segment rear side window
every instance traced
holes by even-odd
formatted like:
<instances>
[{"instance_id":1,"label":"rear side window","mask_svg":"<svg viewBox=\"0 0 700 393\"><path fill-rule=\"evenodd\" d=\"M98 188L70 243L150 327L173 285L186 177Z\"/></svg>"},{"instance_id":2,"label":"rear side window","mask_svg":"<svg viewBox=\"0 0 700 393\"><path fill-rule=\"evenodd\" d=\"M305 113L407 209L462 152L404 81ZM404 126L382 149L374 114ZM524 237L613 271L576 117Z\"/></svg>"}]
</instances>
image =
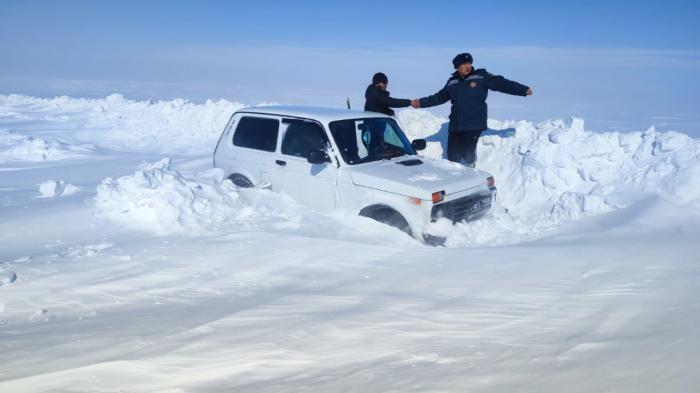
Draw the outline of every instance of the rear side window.
<instances>
[{"instance_id":1,"label":"rear side window","mask_svg":"<svg viewBox=\"0 0 700 393\"><path fill-rule=\"evenodd\" d=\"M270 152L274 152L276 149L279 127L279 120L269 118L247 117L243 117L239 122L233 138L233 142L235 146L243 147Z\"/></svg>"},{"instance_id":2,"label":"rear side window","mask_svg":"<svg viewBox=\"0 0 700 393\"><path fill-rule=\"evenodd\" d=\"M322 128L318 124L314 123L300 121L298 122L290 122L282 142L281 150L283 154L307 158L309 151L317 149L325 150L328 140Z\"/></svg>"}]
</instances>

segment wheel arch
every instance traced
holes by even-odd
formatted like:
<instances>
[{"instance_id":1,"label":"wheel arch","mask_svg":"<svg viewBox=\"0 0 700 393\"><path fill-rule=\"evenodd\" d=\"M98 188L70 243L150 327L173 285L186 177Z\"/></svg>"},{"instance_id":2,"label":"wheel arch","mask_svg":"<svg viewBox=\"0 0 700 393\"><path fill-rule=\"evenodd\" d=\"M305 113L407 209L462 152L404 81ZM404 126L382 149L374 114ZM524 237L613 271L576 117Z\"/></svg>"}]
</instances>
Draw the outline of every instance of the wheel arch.
<instances>
[{"instance_id":1,"label":"wheel arch","mask_svg":"<svg viewBox=\"0 0 700 393\"><path fill-rule=\"evenodd\" d=\"M378 204L373 204L363 207L358 213L359 216L367 217L377 221L394 227L406 233L410 236L414 237L414 229L407 218L401 211L390 205L382 203L376 203Z\"/></svg>"},{"instance_id":2,"label":"wheel arch","mask_svg":"<svg viewBox=\"0 0 700 393\"><path fill-rule=\"evenodd\" d=\"M237 185L234 180L235 176L240 176L244 178L249 182L251 183L252 187L255 187L258 183L254 176L251 175L251 174L244 170L235 170L228 174L227 179L232 181L233 183Z\"/></svg>"}]
</instances>

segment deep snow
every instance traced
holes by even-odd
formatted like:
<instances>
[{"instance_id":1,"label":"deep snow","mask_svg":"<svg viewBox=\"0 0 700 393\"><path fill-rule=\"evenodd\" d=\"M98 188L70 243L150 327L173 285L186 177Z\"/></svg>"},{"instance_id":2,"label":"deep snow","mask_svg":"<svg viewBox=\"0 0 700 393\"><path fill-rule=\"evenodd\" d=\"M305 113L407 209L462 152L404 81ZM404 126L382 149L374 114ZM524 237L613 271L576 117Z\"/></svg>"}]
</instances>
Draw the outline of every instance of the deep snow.
<instances>
[{"instance_id":1,"label":"deep snow","mask_svg":"<svg viewBox=\"0 0 700 393\"><path fill-rule=\"evenodd\" d=\"M700 245L700 141L676 132L597 133L586 130L582 118L541 122L491 120L480 145L478 166L495 174L499 200L489 216L470 224L435 223L448 238L445 248L426 247L396 231L360 217L324 216L305 209L286 196L263 189L241 190L224 181L222 172L211 168L211 151L230 114L244 105L223 101L195 104L182 100L161 102L131 101L115 94L101 100L0 95L0 391L320 391L396 392L509 391L646 391L687 392L700 385L694 370L699 364L700 336L695 327L700 321ZM409 136L428 138L427 158L440 159L446 140L446 120L423 110L400 110L399 120Z\"/></svg>"}]
</instances>

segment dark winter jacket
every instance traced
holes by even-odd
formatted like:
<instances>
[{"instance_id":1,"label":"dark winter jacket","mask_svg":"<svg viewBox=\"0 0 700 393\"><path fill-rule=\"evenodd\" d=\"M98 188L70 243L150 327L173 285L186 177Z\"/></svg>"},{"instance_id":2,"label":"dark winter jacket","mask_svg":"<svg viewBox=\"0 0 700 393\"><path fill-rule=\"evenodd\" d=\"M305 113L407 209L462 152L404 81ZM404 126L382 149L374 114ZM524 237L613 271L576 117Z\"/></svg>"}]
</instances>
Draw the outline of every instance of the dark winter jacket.
<instances>
[{"instance_id":1,"label":"dark winter jacket","mask_svg":"<svg viewBox=\"0 0 700 393\"><path fill-rule=\"evenodd\" d=\"M420 99L420 107L432 107L450 101L452 105L450 115L449 132L467 132L482 131L487 128L487 108L486 99L488 95L488 89L514 95L525 96L529 87L507 79L501 76L491 74L484 69L476 69L466 76L462 78L457 71L448 80L445 86L438 93Z\"/></svg>"},{"instance_id":2,"label":"dark winter jacket","mask_svg":"<svg viewBox=\"0 0 700 393\"><path fill-rule=\"evenodd\" d=\"M366 100L364 108L365 111L370 111L383 113L394 117L394 111L389 107L398 108L410 106L410 99L398 99L390 97L390 93L370 83L366 90L365 96Z\"/></svg>"}]
</instances>

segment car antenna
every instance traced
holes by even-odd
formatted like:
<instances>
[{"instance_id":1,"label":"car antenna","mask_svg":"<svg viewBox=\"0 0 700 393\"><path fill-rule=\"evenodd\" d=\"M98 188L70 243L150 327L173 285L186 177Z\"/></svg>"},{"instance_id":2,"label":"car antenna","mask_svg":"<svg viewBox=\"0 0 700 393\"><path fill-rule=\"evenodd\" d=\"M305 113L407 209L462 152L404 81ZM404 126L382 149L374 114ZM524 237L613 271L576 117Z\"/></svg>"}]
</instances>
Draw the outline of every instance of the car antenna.
<instances>
[{"instance_id":1,"label":"car antenna","mask_svg":"<svg viewBox=\"0 0 700 393\"><path fill-rule=\"evenodd\" d=\"M347 109L349 109L350 111L351 107L349 96L348 96L346 101Z\"/></svg>"}]
</instances>

